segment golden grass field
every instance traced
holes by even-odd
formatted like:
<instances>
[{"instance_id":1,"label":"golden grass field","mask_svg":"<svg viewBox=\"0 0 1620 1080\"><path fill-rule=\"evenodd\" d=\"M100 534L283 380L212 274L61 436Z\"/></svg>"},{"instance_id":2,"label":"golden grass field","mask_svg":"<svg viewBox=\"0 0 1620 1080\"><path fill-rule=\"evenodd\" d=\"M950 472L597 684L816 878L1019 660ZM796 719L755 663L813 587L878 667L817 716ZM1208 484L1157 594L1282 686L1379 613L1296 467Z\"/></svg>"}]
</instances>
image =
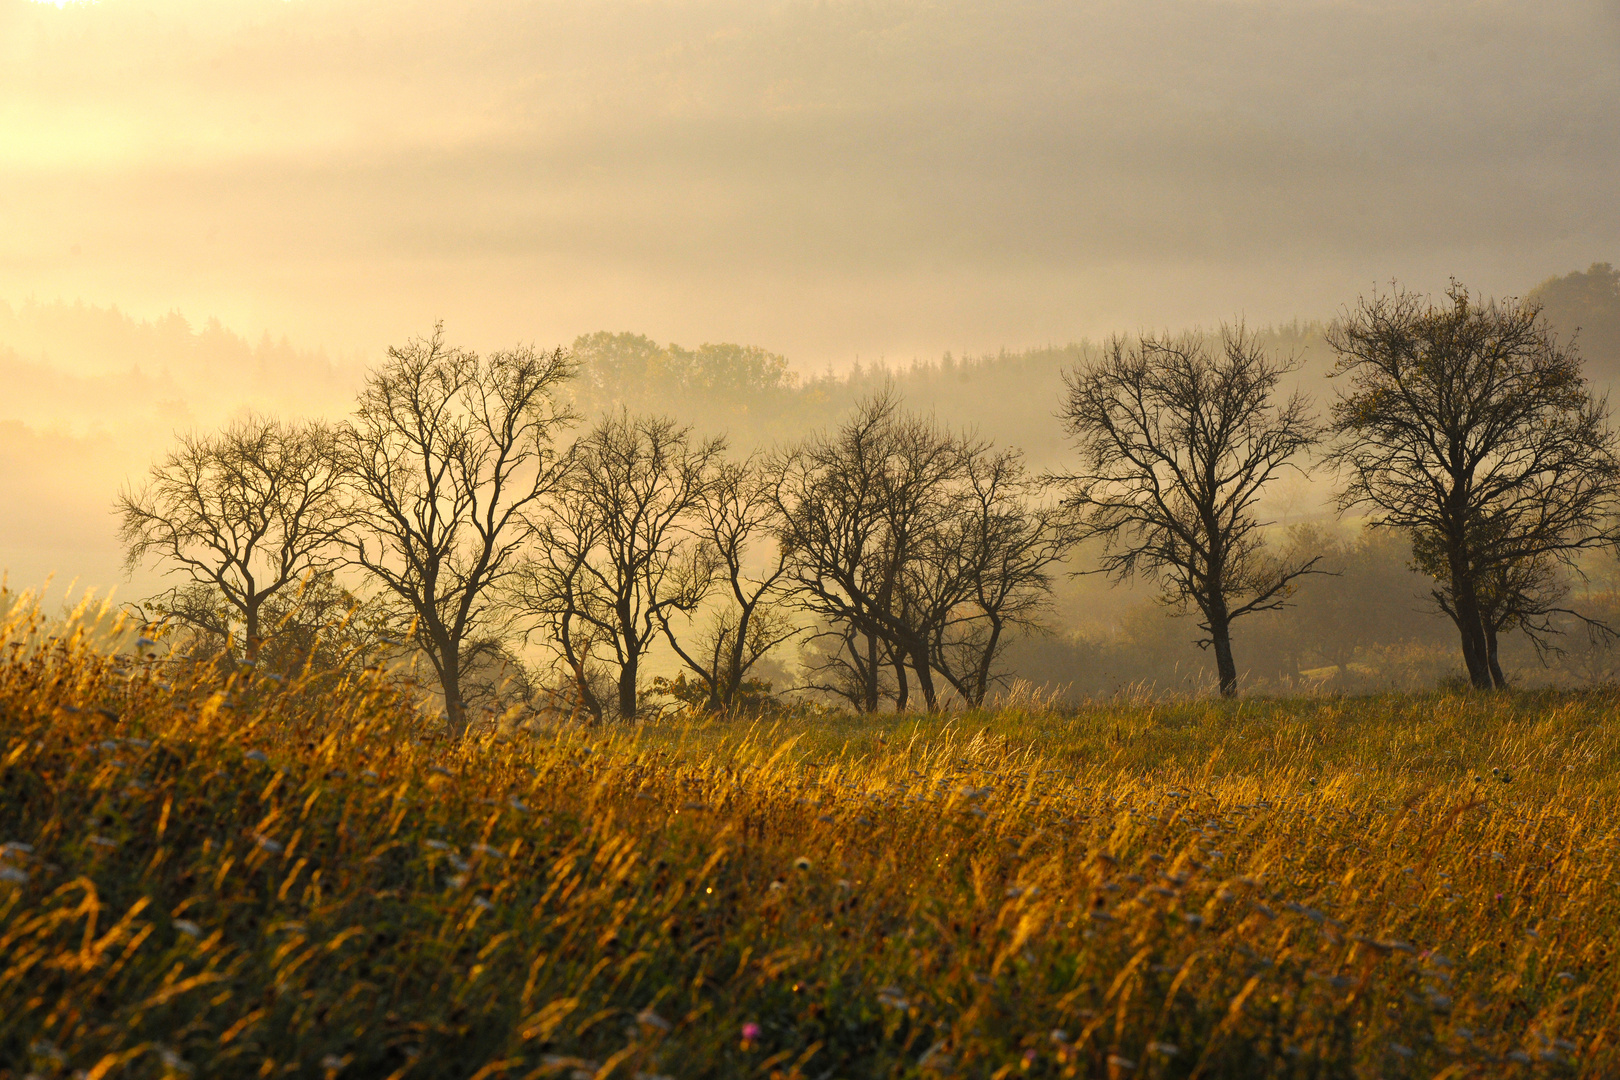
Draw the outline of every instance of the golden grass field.
<instances>
[{"instance_id":1,"label":"golden grass field","mask_svg":"<svg viewBox=\"0 0 1620 1080\"><path fill-rule=\"evenodd\" d=\"M283 680L204 667L187 675L119 651L88 623L54 638L27 612L12 616L0 687L0 1077L901 1077L1620 1077L1620 887L1615 880L1620 777L1615 692L1101 705L1075 713L1034 706L950 717L797 714L772 722L667 719L634 727L495 730L456 746L440 740L386 675Z\"/></svg>"}]
</instances>

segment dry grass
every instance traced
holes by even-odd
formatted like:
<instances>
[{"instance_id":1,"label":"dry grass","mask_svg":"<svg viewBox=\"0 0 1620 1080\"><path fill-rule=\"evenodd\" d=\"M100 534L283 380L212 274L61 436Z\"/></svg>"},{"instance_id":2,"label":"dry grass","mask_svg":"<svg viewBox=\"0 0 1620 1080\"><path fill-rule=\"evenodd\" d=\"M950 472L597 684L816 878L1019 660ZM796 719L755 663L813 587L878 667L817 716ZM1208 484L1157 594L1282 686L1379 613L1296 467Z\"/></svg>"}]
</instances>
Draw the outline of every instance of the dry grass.
<instances>
[{"instance_id":1,"label":"dry grass","mask_svg":"<svg viewBox=\"0 0 1620 1080\"><path fill-rule=\"evenodd\" d=\"M333 685L200 670L186 679L107 651L84 631L43 642L24 612L6 632L16 645L0 677L0 953L0 1076L265 1077L782 1076L1423 1077L1620 1075L1620 979L1609 957L1620 929L1614 696L1592 694L1099 707L1068 716L1034 708L940 720L809 717L773 726L670 722L633 729L502 734L452 747L428 735L397 689L377 675Z\"/></svg>"}]
</instances>

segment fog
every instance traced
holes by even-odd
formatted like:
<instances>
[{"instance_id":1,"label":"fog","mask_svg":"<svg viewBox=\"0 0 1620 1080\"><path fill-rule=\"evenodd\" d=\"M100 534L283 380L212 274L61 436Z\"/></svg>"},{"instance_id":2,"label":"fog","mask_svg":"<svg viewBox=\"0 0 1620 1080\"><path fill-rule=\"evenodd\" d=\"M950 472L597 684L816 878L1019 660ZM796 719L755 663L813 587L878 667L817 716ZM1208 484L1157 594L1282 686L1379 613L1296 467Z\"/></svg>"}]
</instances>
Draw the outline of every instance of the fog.
<instances>
[{"instance_id":1,"label":"fog","mask_svg":"<svg viewBox=\"0 0 1620 1080\"><path fill-rule=\"evenodd\" d=\"M1326 316L1377 281L1441 288L1450 274L1497 293L1606 257L1620 228L1612 181L1620 164L1620 3L1184 2L700 2L384 3L367 0L117 0L63 5L3 0L0 24L0 296L115 303L148 316L176 309L339 349L374 349L441 316L483 344L631 327L661 339L758 341L805 366L1063 341L1116 329Z\"/></svg>"},{"instance_id":2,"label":"fog","mask_svg":"<svg viewBox=\"0 0 1620 1080\"><path fill-rule=\"evenodd\" d=\"M860 369L829 401L794 412L794 424L826 423L878 364L909 372L918 406L1028 448L1038 467L1054 467L1064 444L1051 414L1066 345L1118 333L1217 325L1289 326L1315 380L1325 368L1318 325L1389 281L1437 293L1455 276L1483 295L1521 295L1549 277L1620 258L1620 0L1558 4L1140 0L1131 3L781 2L718 0L428 3L368 0L120 0L60 4L0 0L0 567L15 584L124 582L110 500L183 430L212 427L250 407L288 416L342 414L367 364L442 318L453 341L476 348L566 344L591 331L635 331L662 343L745 342L785 357L801 383ZM1271 500L1280 521L1317 514L1327 491L1292 481ZM982 357L1010 350L1015 368L940 368L940 356ZM740 414L693 398L682 405L715 428ZM1125 611L1095 584L1086 609L1117 624ZM1599 349L1600 379L1620 374L1620 348ZM120 587L137 596L158 580L148 568ZM741 443L769 435L757 412Z\"/></svg>"}]
</instances>

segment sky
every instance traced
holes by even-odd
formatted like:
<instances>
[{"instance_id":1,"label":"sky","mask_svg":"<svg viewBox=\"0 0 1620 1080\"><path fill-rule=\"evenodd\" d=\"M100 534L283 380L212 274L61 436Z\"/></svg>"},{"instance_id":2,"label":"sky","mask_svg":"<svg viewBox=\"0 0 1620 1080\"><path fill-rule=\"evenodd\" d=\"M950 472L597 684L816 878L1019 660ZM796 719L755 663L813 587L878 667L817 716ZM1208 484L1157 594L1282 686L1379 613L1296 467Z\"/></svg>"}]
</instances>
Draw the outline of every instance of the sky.
<instances>
[{"instance_id":1,"label":"sky","mask_svg":"<svg viewBox=\"0 0 1620 1080\"><path fill-rule=\"evenodd\" d=\"M558 343L595 329L642 331L660 340L756 342L813 371L859 358L928 357L1247 317L1251 321L1328 317L1380 282L1438 290L1454 275L1485 293L1521 292L1547 276L1620 256L1620 0L1569 0L1555 4L1389 0L532 0L118 0L62 4L0 0L0 299L82 300L152 316L173 310L344 352L373 353L443 319L468 344Z\"/></svg>"},{"instance_id":2,"label":"sky","mask_svg":"<svg viewBox=\"0 0 1620 1080\"><path fill-rule=\"evenodd\" d=\"M805 371L1054 344L1124 332L1328 317L1389 281L1437 293L1455 276L1481 294L1520 294L1549 276L1620 258L1620 1L1366 0L103 0L94 4L0 0L0 306L0 485L0 573L31 584L49 573L104 584L122 578L111 499L185 428L212 425L250 405L288 414L341 412L365 362L443 320L452 341L475 348L562 344L592 330L629 331L689 346L725 341L762 345ZM138 334L110 326L112 308L152 324Z\"/></svg>"}]
</instances>

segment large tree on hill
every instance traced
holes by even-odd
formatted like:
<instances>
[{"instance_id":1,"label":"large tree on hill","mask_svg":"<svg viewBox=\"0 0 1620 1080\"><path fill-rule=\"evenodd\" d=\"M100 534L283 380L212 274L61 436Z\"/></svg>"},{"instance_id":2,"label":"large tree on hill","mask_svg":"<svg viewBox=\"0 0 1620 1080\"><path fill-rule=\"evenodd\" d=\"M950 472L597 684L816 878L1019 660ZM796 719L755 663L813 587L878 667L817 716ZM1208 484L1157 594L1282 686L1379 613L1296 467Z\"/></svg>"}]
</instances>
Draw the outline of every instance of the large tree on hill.
<instances>
[{"instance_id":1,"label":"large tree on hill","mask_svg":"<svg viewBox=\"0 0 1620 1080\"><path fill-rule=\"evenodd\" d=\"M1454 283L1443 306L1404 290L1363 300L1329 329L1329 341L1339 355L1335 375L1347 382L1334 407L1332 461L1345 477L1340 506L1368 510L1372 523L1409 532L1420 564L1437 580L1436 600L1457 626L1470 681L1480 689L1506 686L1496 655L1495 634L1513 625L1529 628L1551 610L1556 566L1572 567L1580 552L1616 543L1615 516L1620 507L1620 465L1605 398L1594 397L1582 373L1578 351L1554 338L1534 302L1473 303L1466 289Z\"/></svg>"},{"instance_id":2,"label":"large tree on hill","mask_svg":"<svg viewBox=\"0 0 1620 1080\"><path fill-rule=\"evenodd\" d=\"M1239 679L1231 642L1231 624L1240 617L1285 605L1295 579L1314 571L1319 560L1312 554L1287 562L1266 552L1258 503L1267 484L1282 470L1299 467L1298 458L1317 441L1317 426L1303 396L1276 399L1280 381L1295 365L1270 358L1241 327L1223 331L1218 349L1196 336L1111 341L1100 358L1066 374L1067 396L1060 415L1080 455L1078 470L1054 479L1067 487L1067 503L1079 516L1079 537L1101 539L1105 548L1100 571L1120 580L1142 573L1158 580L1167 604L1195 608L1216 658L1221 693L1235 695Z\"/></svg>"},{"instance_id":3,"label":"large tree on hill","mask_svg":"<svg viewBox=\"0 0 1620 1080\"><path fill-rule=\"evenodd\" d=\"M282 593L294 591L301 580L324 573L334 561L333 543L340 481L331 429L319 424L292 424L254 415L213 434L183 436L177 448L151 469L147 483L138 491L126 490L116 501L130 570L152 557L190 581L148 602L156 612L230 645L238 640L245 660L256 661L267 632L263 618L267 605Z\"/></svg>"},{"instance_id":4,"label":"large tree on hill","mask_svg":"<svg viewBox=\"0 0 1620 1080\"><path fill-rule=\"evenodd\" d=\"M384 586L415 625L416 640L440 680L450 731L459 738L468 727L461 682L479 649L494 647L502 617L499 588L514 569L520 549L533 533L528 514L556 486L563 472L554 447L554 436L574 417L557 400L557 391L573 370L565 351L544 352L526 347L484 355L446 345L440 326L432 335L389 350L387 362L368 376L352 420L343 431L345 462L354 496L344 540L351 559Z\"/></svg>"}]
</instances>

